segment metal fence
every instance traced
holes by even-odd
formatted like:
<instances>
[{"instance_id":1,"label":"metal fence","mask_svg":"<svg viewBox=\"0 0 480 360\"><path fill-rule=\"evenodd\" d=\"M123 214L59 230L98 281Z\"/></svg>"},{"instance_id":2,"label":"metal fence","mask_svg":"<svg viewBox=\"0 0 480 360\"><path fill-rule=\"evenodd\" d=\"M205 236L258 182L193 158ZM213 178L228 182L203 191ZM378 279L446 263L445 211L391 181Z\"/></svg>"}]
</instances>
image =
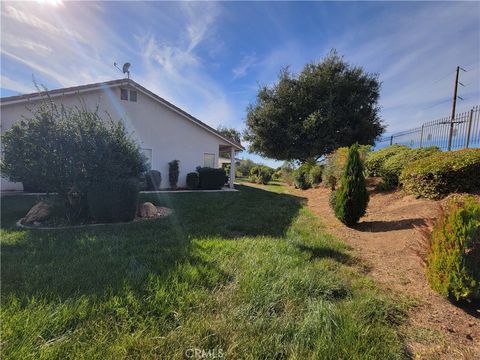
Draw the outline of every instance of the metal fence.
<instances>
[{"instance_id":1,"label":"metal fence","mask_svg":"<svg viewBox=\"0 0 480 360\"><path fill-rule=\"evenodd\" d=\"M425 123L419 127L387 136L383 137L376 143L376 147L380 148L388 145L397 144L405 145L413 148L420 147L436 146L444 150L448 150L450 145L450 149L454 150L472 147L480 147L480 105L477 105L469 111L457 114L453 122L451 121L451 117L447 117Z\"/></svg>"}]
</instances>

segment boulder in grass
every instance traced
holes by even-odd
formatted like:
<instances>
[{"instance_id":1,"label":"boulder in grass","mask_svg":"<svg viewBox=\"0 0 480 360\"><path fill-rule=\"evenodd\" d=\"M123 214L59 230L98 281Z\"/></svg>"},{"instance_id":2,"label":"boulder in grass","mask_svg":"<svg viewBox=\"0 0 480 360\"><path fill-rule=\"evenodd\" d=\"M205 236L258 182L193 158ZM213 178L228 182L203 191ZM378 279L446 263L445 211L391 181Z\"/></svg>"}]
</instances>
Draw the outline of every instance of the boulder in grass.
<instances>
[{"instance_id":1,"label":"boulder in grass","mask_svg":"<svg viewBox=\"0 0 480 360\"><path fill-rule=\"evenodd\" d=\"M31 224L36 222L40 222L46 220L50 215L52 210L52 206L46 202L44 201L40 201L40 202L36 204L30 209L26 215L23 220L23 223L27 224Z\"/></svg>"},{"instance_id":2,"label":"boulder in grass","mask_svg":"<svg viewBox=\"0 0 480 360\"><path fill-rule=\"evenodd\" d=\"M147 218L156 216L158 211L157 210L156 206L150 202L146 202L141 204L140 204L138 208L138 216L141 217Z\"/></svg>"}]
</instances>

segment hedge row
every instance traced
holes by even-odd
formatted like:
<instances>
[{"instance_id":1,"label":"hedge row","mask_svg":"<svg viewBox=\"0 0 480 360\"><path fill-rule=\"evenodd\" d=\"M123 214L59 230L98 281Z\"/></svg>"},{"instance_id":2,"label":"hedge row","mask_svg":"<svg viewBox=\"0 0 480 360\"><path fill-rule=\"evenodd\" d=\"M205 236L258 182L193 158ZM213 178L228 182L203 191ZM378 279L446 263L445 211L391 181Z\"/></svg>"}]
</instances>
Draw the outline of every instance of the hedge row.
<instances>
[{"instance_id":1,"label":"hedge row","mask_svg":"<svg viewBox=\"0 0 480 360\"><path fill-rule=\"evenodd\" d=\"M382 166L377 170L380 176L383 180L386 185L390 188L396 188L399 184L399 178L401 173L403 169L411 164L416 161L430 156L441 151L438 147L428 147L426 148L422 148L403 150L394 155L389 157L384 161Z\"/></svg>"},{"instance_id":2,"label":"hedge row","mask_svg":"<svg viewBox=\"0 0 480 360\"><path fill-rule=\"evenodd\" d=\"M439 199L453 192L470 192L480 190L480 149L465 149L456 151L435 153L430 156L416 161L402 170L400 177L400 181L405 190L420 197L435 199Z\"/></svg>"},{"instance_id":3,"label":"hedge row","mask_svg":"<svg viewBox=\"0 0 480 360\"><path fill-rule=\"evenodd\" d=\"M410 150L407 146L399 145L393 145L369 153L365 160L365 167L367 176L381 176L381 172L385 162L391 157L401 154Z\"/></svg>"}]
</instances>

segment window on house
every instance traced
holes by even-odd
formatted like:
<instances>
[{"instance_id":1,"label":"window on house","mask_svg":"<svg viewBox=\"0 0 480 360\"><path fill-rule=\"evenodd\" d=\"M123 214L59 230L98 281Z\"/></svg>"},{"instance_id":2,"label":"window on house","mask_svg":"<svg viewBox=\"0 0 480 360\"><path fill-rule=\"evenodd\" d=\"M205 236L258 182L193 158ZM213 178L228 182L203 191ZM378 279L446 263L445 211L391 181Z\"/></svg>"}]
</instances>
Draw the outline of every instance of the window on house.
<instances>
[{"instance_id":1,"label":"window on house","mask_svg":"<svg viewBox=\"0 0 480 360\"><path fill-rule=\"evenodd\" d=\"M120 91L120 96L121 100L128 100L128 90L126 89L121 88Z\"/></svg>"},{"instance_id":2,"label":"window on house","mask_svg":"<svg viewBox=\"0 0 480 360\"><path fill-rule=\"evenodd\" d=\"M137 91L135 90L130 90L130 101L135 102L137 101Z\"/></svg>"},{"instance_id":3,"label":"window on house","mask_svg":"<svg viewBox=\"0 0 480 360\"><path fill-rule=\"evenodd\" d=\"M145 156L146 160L146 162L148 169L152 169L152 149L142 148L140 150L143 155Z\"/></svg>"},{"instance_id":4,"label":"window on house","mask_svg":"<svg viewBox=\"0 0 480 360\"><path fill-rule=\"evenodd\" d=\"M215 154L209 153L204 153L204 167L216 168L215 167Z\"/></svg>"}]
</instances>

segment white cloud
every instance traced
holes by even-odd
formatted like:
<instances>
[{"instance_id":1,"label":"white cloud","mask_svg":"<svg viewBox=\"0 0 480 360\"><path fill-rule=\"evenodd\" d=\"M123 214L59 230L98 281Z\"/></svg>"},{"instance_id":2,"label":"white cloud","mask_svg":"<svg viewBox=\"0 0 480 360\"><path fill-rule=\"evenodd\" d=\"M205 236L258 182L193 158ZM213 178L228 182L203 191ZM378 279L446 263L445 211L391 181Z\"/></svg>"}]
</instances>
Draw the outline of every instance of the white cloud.
<instances>
[{"instance_id":1,"label":"white cloud","mask_svg":"<svg viewBox=\"0 0 480 360\"><path fill-rule=\"evenodd\" d=\"M239 65L238 65L232 70L234 77L234 79L240 78L246 75L247 71L254 66L257 61L257 58L255 53L254 53L250 55L245 55L242 59Z\"/></svg>"},{"instance_id":2,"label":"white cloud","mask_svg":"<svg viewBox=\"0 0 480 360\"><path fill-rule=\"evenodd\" d=\"M36 90L32 82L31 81L28 85L22 82L17 81L12 79L5 75L1 76L0 84L2 88L8 89L19 93L20 94L31 93L36 91Z\"/></svg>"}]
</instances>

